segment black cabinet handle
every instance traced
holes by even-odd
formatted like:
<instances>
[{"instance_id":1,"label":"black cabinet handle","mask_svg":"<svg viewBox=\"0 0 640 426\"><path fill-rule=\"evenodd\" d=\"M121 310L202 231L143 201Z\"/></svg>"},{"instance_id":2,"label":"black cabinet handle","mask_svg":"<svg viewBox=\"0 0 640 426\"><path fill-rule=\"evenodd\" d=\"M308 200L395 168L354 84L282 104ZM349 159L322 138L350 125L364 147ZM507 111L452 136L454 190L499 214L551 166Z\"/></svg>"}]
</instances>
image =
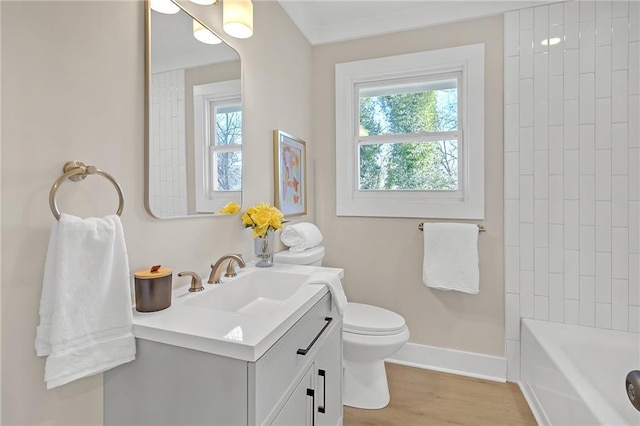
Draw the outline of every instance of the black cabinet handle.
<instances>
[{"instance_id":1,"label":"black cabinet handle","mask_svg":"<svg viewBox=\"0 0 640 426\"><path fill-rule=\"evenodd\" d=\"M307 388L306 391L307 396L311 396L312 398L312 405L311 412L312 426L315 426L315 415L314 411L315 403L315 392L313 389Z\"/></svg>"},{"instance_id":2,"label":"black cabinet handle","mask_svg":"<svg viewBox=\"0 0 640 426\"><path fill-rule=\"evenodd\" d=\"M323 405L318 405L318 412L321 413L325 413L326 401L326 374L325 370L321 369L318 370L318 375L323 378Z\"/></svg>"},{"instance_id":3,"label":"black cabinet handle","mask_svg":"<svg viewBox=\"0 0 640 426\"><path fill-rule=\"evenodd\" d=\"M300 355L306 355L315 343L327 328L330 324L333 319L333 318L329 317L325 317L326 324L323 327L310 343L305 349L300 348L297 350L297 354Z\"/></svg>"}]
</instances>

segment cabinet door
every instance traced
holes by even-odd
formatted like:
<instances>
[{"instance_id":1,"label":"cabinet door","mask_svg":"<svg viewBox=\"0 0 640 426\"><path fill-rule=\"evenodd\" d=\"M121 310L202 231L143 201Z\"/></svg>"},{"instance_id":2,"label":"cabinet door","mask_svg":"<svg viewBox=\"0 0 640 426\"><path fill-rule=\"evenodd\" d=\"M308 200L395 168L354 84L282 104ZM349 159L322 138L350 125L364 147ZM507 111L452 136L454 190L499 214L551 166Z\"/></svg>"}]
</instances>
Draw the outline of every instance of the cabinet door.
<instances>
[{"instance_id":1,"label":"cabinet door","mask_svg":"<svg viewBox=\"0 0 640 426\"><path fill-rule=\"evenodd\" d=\"M343 411L342 398L342 380L343 376L342 367L342 325L334 328L319 353L315 363L315 378L314 376L315 387L316 413L317 425L322 426L334 426L342 424Z\"/></svg>"},{"instance_id":2,"label":"cabinet door","mask_svg":"<svg viewBox=\"0 0 640 426\"><path fill-rule=\"evenodd\" d=\"M277 416L271 424L275 426L300 426L315 425L314 412L316 394L313 388L313 379L314 369L312 366L304 375Z\"/></svg>"},{"instance_id":3,"label":"cabinet door","mask_svg":"<svg viewBox=\"0 0 640 426\"><path fill-rule=\"evenodd\" d=\"M297 384L300 377L308 371L327 337L336 323L338 319L328 322L326 318L331 315L331 301L328 291L323 298L319 301L256 362L249 364L249 425L268 423L277 414L278 410L287 399L290 392ZM304 355L298 354L298 349L305 349L311 345L309 352Z\"/></svg>"}]
</instances>

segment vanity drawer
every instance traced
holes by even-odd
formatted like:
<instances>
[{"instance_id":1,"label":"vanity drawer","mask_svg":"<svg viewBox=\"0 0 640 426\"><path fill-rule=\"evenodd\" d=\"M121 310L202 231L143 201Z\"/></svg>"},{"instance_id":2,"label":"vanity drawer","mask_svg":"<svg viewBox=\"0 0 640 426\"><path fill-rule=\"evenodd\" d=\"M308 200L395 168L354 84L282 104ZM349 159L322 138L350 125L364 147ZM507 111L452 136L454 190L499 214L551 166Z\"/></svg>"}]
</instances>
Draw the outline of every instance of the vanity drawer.
<instances>
[{"instance_id":1,"label":"vanity drawer","mask_svg":"<svg viewBox=\"0 0 640 426\"><path fill-rule=\"evenodd\" d=\"M290 387L297 382L296 378L306 370L312 363L324 341L332 329L338 325L341 319L335 310L332 313L330 296L328 292L284 335L255 363L249 363L249 383L255 382L255 388L249 390L249 412L252 413L251 407L255 408L255 419L249 419L250 424L263 424L270 416L279 403L290 391Z\"/></svg>"}]
</instances>

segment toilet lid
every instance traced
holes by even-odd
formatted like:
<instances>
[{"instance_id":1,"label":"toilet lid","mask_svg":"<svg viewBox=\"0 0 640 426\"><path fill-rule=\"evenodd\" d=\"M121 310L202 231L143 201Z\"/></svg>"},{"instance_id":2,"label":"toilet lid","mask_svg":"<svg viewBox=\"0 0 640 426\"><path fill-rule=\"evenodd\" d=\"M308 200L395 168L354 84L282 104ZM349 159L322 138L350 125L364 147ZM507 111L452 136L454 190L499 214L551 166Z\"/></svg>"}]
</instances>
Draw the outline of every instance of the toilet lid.
<instances>
[{"instance_id":1,"label":"toilet lid","mask_svg":"<svg viewBox=\"0 0 640 426\"><path fill-rule=\"evenodd\" d=\"M396 313L383 308L364 304L349 302L345 310L343 320L343 331L356 334L377 335L385 335L396 334L404 330L406 325L404 318L400 315Z\"/></svg>"}]
</instances>

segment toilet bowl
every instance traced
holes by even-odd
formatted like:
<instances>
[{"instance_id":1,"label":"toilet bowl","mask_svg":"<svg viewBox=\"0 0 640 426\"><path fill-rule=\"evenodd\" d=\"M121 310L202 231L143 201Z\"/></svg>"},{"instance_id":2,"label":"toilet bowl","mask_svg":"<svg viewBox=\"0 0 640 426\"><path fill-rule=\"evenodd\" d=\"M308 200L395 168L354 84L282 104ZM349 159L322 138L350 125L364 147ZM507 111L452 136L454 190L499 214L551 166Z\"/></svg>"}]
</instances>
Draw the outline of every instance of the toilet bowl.
<instances>
[{"instance_id":1,"label":"toilet bowl","mask_svg":"<svg viewBox=\"0 0 640 426\"><path fill-rule=\"evenodd\" d=\"M408 342L410 333L403 317L396 313L383 308L360 303L348 302L343 314L343 363L344 373L343 404L361 409L377 409L385 407L390 400L384 360L397 352ZM318 246L297 254L286 250L274 255L274 262L292 264L321 266L324 255L324 247Z\"/></svg>"},{"instance_id":2,"label":"toilet bowl","mask_svg":"<svg viewBox=\"0 0 640 426\"><path fill-rule=\"evenodd\" d=\"M377 409L385 407L390 400L384 360L397 352L408 342L410 334L403 317L396 313L383 308L364 304L349 302L344 312L343 325L343 345L344 379L343 403L349 406L368 409Z\"/></svg>"}]
</instances>

